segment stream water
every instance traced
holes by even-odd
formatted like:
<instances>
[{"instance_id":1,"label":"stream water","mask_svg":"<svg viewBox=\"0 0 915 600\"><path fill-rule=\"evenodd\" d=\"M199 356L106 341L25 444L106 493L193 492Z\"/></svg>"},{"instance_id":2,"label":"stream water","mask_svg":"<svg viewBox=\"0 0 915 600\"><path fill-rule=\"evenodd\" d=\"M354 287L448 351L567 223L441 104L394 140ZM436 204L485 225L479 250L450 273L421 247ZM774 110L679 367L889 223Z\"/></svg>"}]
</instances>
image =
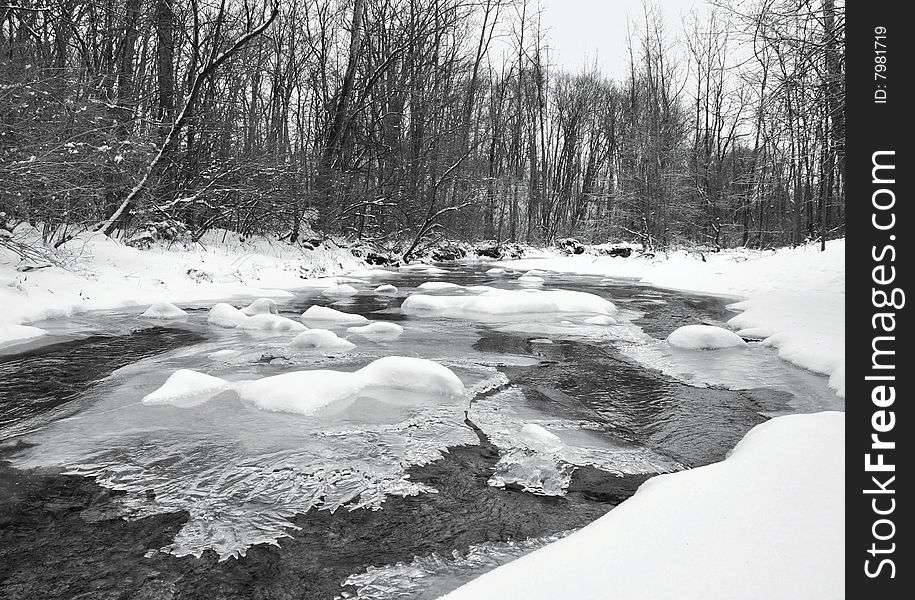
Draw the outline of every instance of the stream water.
<instances>
[{"instance_id":1,"label":"stream water","mask_svg":"<svg viewBox=\"0 0 915 600\"><path fill-rule=\"evenodd\" d=\"M348 353L290 350L290 335L223 329L206 324L206 306L192 307L187 322L152 325L132 311L89 314L70 321L38 324L52 331L51 344L0 358L0 594L5 598L435 598L475 576L582 527L634 493L647 477L720 461L749 429L773 415L840 407L823 378L790 366L758 343L741 350L677 351L662 341L675 327L693 323L721 324L729 315L723 300L662 291L623 281L601 283L593 277L549 275L542 288L583 291L609 298L620 308L615 326L587 324L585 314L507 314L463 318L407 315L399 308L403 298L431 279L465 286L428 294L473 294L472 285L517 289L515 276L492 276L473 266L448 267L443 273L408 271L350 280L360 294L344 299L326 298L318 289L302 291L279 310L293 319L314 303L402 325L405 333L393 340L373 339L328 326L357 345ZM195 407L147 406L139 401L179 368L192 369L233 381L316 368L352 371L387 355L423 357L451 368L473 395L469 404L365 397L329 417L259 411L228 392ZM532 425L542 426L560 440L554 447L540 448L523 433ZM400 288L395 296L372 292L382 281Z\"/></svg>"}]
</instances>

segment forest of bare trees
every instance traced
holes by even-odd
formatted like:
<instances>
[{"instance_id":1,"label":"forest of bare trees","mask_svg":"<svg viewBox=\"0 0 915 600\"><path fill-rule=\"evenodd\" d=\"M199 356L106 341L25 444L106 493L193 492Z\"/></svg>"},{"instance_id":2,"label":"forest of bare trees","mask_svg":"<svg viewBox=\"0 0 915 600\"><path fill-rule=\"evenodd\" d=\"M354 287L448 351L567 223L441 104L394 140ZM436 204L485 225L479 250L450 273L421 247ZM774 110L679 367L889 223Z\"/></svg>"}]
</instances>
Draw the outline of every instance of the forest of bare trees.
<instances>
[{"instance_id":1,"label":"forest of bare trees","mask_svg":"<svg viewBox=\"0 0 915 600\"><path fill-rule=\"evenodd\" d=\"M845 225L844 138L844 3L831 0L764 0L718 5L687 19L676 39L653 7L631 17L627 76L616 82L590 68L568 73L550 64L549 39L534 1L525 0L9 0L0 0L0 208L9 224L26 221L42 229L45 241L54 246L87 229L130 234L152 224L197 237L214 227L296 241L316 234L342 234L408 252L430 238L548 243L570 235L589 242L630 240L655 248L683 245L770 247L841 236Z\"/></svg>"}]
</instances>

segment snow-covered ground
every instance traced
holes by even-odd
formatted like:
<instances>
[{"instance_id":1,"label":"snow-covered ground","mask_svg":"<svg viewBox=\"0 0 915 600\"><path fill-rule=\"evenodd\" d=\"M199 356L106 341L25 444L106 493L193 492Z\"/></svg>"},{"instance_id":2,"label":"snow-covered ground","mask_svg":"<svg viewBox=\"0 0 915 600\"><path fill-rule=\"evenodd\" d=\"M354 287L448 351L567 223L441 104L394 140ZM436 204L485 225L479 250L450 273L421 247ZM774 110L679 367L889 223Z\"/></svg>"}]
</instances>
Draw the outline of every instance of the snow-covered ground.
<instances>
[{"instance_id":1,"label":"snow-covered ground","mask_svg":"<svg viewBox=\"0 0 915 600\"><path fill-rule=\"evenodd\" d=\"M844 398L845 378L845 240L828 241L825 252L820 252L818 244L771 251L731 250L701 255L683 251L659 254L650 259L636 257L550 256L502 262L498 266L522 272L532 269L603 276L609 278L630 278L655 287L733 297L736 302L729 307L741 312L728 322L741 336L763 339L765 344L776 348L781 357L801 367L829 376L829 385Z\"/></svg>"},{"instance_id":2,"label":"snow-covered ground","mask_svg":"<svg viewBox=\"0 0 915 600\"><path fill-rule=\"evenodd\" d=\"M448 600L480 600L513 598L553 600L558 598L640 600L827 599L844 598L844 412L824 412L775 418L752 429L723 462L673 474L656 476L643 485L634 496L580 531L484 575L444 597Z\"/></svg>"},{"instance_id":3,"label":"snow-covered ground","mask_svg":"<svg viewBox=\"0 0 915 600\"><path fill-rule=\"evenodd\" d=\"M45 332L29 324L46 319L62 317L89 310L119 308L133 305L145 307L157 302L186 303L225 299L233 296L291 298L289 290L311 285L329 286L338 282L326 278L365 266L344 249L324 249L308 250L262 239L241 240L237 234L213 231L192 249L155 247L148 250L132 248L101 235L84 235L60 248L61 265L19 272L19 258L8 252L0 253L0 347L22 343L40 336Z\"/></svg>"}]
</instances>

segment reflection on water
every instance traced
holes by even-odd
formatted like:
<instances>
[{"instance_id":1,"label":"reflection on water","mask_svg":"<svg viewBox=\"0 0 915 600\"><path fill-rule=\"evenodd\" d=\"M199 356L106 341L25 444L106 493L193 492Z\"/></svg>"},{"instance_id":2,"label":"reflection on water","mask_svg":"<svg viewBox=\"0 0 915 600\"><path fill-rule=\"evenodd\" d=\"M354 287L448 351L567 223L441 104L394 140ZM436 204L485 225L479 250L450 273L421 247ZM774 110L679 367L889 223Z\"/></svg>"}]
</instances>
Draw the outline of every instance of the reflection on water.
<instances>
[{"instance_id":1,"label":"reflection on water","mask_svg":"<svg viewBox=\"0 0 915 600\"><path fill-rule=\"evenodd\" d=\"M220 558L244 556L254 546L314 535L314 524L351 531L344 561L338 548L322 547L326 564L338 565L316 580L330 591L350 573L349 587L367 597L421 597L415 579L422 579L422 594L444 591L571 528L582 526L628 495L648 476L721 460L746 431L774 413L820 409L837 403L823 380L780 361L769 348L693 353L673 350L660 340L679 325L698 322L721 323L727 313L716 299L673 294L631 284L597 285L597 278L547 276L543 287L584 291L607 297L619 307L615 325L588 324L589 314L499 315L473 319L407 316L399 310L400 303L431 275L411 272L383 278L400 289L397 295L373 294L380 280L349 281L361 294L343 299L326 298L313 289L280 306L282 314L293 318L314 303L380 320L397 321L406 331L394 341L376 341L347 334L345 325L323 325L358 345L346 354L289 348L290 336L207 327L204 314L196 311L182 328L144 328L128 335L85 339L0 362L8 383L0 398L0 436L44 426L26 436L12 463L18 467L61 467L70 473L93 476L102 487L123 492L83 516L97 523L177 511L189 516L169 544L149 549L148 557L198 555L212 549ZM264 412L227 391L196 407L144 406L139 401L180 367L235 381L318 367L352 371L387 354L433 359L452 369L471 391L472 400L450 404L387 402L384 394L360 399L329 417ZM477 294L476 284L516 289L513 277L488 278L482 269L466 267L436 278L466 287L422 292L434 295ZM390 524L427 506L437 518L416 520L415 527L397 529ZM355 515L379 511L372 529L360 532ZM546 446L524 434L533 425L550 437ZM140 321L121 312L106 318L121 324ZM382 534L392 538L384 548L378 544ZM549 503L566 502L559 513Z\"/></svg>"}]
</instances>

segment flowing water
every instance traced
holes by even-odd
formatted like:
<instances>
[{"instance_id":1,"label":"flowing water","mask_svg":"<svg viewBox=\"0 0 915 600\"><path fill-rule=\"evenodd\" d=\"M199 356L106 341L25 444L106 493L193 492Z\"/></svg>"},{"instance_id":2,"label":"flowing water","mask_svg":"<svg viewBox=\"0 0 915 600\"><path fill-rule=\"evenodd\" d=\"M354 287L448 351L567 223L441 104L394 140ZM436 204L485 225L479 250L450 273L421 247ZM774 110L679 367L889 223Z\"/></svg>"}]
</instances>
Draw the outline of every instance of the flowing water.
<instances>
[{"instance_id":1,"label":"flowing water","mask_svg":"<svg viewBox=\"0 0 915 600\"><path fill-rule=\"evenodd\" d=\"M478 285L515 289L520 285L514 276L494 277L472 264L439 272L406 271L350 280L360 294L335 300L308 289L279 309L293 319L314 303L404 326L404 334L388 342L345 332L347 328L324 324L357 345L350 353L291 350L290 335L223 329L206 324L206 307L192 307L187 322L153 325L136 317L139 311L84 315L67 322L47 323L58 342L0 359L0 596L14 598L433 598L486 571L582 527L634 493L647 477L720 461L749 429L773 415L838 407L823 378L792 367L756 343L744 349L695 352L672 350L662 339L681 324L721 324L730 314L720 299L660 291L624 281L599 283L597 278L549 275L542 289L578 290L606 297L619 307L614 326L588 324L588 314L498 314L465 318L406 315L399 307L405 297L430 278L465 286L426 292L433 295L479 293ZM423 357L451 368L471 393L466 401L436 402L401 391L366 395L328 416L262 412L228 391L194 407L148 406L139 402L177 369L192 369L235 382L303 369L354 370L387 355ZM531 426L541 426L557 437L545 446L529 436ZM372 292L382 281L401 288L395 296Z\"/></svg>"}]
</instances>

